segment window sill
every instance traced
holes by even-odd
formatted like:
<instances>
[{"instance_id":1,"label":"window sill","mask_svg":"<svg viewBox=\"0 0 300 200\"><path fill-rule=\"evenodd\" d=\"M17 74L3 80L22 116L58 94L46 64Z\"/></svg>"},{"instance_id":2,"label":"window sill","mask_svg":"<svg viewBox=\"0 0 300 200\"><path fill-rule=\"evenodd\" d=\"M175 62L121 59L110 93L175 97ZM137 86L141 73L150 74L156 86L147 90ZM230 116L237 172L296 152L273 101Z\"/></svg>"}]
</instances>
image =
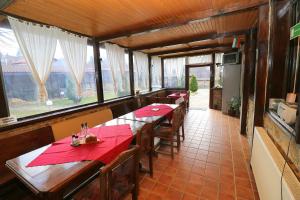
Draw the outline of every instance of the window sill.
<instances>
[{"instance_id":1,"label":"window sill","mask_svg":"<svg viewBox=\"0 0 300 200\"><path fill-rule=\"evenodd\" d=\"M9 124L10 125L0 127L0 134L2 133L1 132L10 130L16 128L29 125L40 122L53 119L59 117L61 117L79 112L85 111L90 109L94 109L98 107L104 106L123 101L131 99L135 97L136 96L128 95L130 96L121 97L105 101L106 102L100 103L94 103L83 105L79 105L81 106L67 108L62 110L58 110L33 116L28 117L20 119L15 123ZM156 92L165 90L163 87L162 89L148 92L146 93L141 94L141 96L145 96Z\"/></svg>"}]
</instances>

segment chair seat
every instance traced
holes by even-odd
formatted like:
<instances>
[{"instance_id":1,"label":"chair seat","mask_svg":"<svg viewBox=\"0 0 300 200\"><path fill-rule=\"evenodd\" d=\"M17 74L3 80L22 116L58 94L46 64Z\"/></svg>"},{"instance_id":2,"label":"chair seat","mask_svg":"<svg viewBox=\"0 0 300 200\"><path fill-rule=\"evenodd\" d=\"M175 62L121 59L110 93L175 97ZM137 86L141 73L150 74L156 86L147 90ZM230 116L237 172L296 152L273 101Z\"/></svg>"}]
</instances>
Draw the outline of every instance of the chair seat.
<instances>
[{"instance_id":1,"label":"chair seat","mask_svg":"<svg viewBox=\"0 0 300 200\"><path fill-rule=\"evenodd\" d=\"M162 126L158 127L158 128L154 130L154 137L165 138L167 139L173 137L174 134L172 130L172 127L169 127Z\"/></svg>"}]
</instances>

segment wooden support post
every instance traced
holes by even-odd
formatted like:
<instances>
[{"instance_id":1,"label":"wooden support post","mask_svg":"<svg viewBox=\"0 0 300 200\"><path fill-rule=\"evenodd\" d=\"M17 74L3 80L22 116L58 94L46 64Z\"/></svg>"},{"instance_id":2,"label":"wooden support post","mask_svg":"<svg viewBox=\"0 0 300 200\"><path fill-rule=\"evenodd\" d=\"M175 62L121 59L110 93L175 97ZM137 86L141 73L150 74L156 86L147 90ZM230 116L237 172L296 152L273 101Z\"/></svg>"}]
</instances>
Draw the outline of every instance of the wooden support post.
<instances>
[{"instance_id":1,"label":"wooden support post","mask_svg":"<svg viewBox=\"0 0 300 200\"><path fill-rule=\"evenodd\" d=\"M259 11L258 28L257 45L258 49L258 55L255 73L254 104L254 126L263 126L263 118L265 109L266 99L266 84L268 75L267 71L268 67L268 52L269 20L269 8L267 5L263 5L265 6L261 6L258 10Z\"/></svg>"},{"instance_id":2,"label":"wooden support post","mask_svg":"<svg viewBox=\"0 0 300 200\"><path fill-rule=\"evenodd\" d=\"M10 115L9 111L8 100L6 95L4 79L4 75L2 70L1 61L1 52L0 54L0 97L1 101L0 108L0 118L4 117L8 117Z\"/></svg>"},{"instance_id":3,"label":"wooden support post","mask_svg":"<svg viewBox=\"0 0 300 200\"><path fill-rule=\"evenodd\" d=\"M246 34L243 59L242 68L242 73L241 77L242 83L241 106L240 123L240 133L246 136L247 117L248 108L248 104L250 92L251 77L250 75L252 71L255 67L255 61L256 41L256 37L255 35L257 34L255 29L252 29L249 34Z\"/></svg>"},{"instance_id":4,"label":"wooden support post","mask_svg":"<svg viewBox=\"0 0 300 200\"><path fill-rule=\"evenodd\" d=\"M135 95L134 80L134 75L133 60L133 52L132 50L128 50L129 58L129 67L130 83L130 87L131 95L133 96Z\"/></svg>"},{"instance_id":5,"label":"wooden support post","mask_svg":"<svg viewBox=\"0 0 300 200\"><path fill-rule=\"evenodd\" d=\"M164 81L164 58L161 58L161 72L162 84L162 88L166 87L165 86Z\"/></svg>"},{"instance_id":6,"label":"wooden support post","mask_svg":"<svg viewBox=\"0 0 300 200\"><path fill-rule=\"evenodd\" d=\"M215 76L215 63L216 65L215 58L215 53L213 53L212 56L212 63L213 63L210 67L210 84L209 88L210 86L209 91L209 108L212 109L213 109L213 90L212 90L214 86Z\"/></svg>"},{"instance_id":7,"label":"wooden support post","mask_svg":"<svg viewBox=\"0 0 300 200\"><path fill-rule=\"evenodd\" d=\"M100 103L104 102L103 86L102 81L102 77L101 64L99 44L94 38L93 41L93 50L94 56L95 74L96 82L97 94L98 102Z\"/></svg>"},{"instance_id":8,"label":"wooden support post","mask_svg":"<svg viewBox=\"0 0 300 200\"><path fill-rule=\"evenodd\" d=\"M152 67L151 58L151 55L148 54L148 63L149 77L149 91L152 91L152 69L151 71Z\"/></svg>"}]
</instances>

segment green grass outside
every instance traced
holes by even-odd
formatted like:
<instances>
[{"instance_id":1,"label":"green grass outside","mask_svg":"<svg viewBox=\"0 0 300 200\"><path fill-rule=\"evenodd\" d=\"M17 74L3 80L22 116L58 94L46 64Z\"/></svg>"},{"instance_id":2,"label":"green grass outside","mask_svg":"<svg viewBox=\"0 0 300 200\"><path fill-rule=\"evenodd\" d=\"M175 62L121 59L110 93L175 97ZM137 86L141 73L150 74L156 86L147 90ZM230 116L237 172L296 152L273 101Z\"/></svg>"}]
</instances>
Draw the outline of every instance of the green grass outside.
<instances>
[{"instance_id":1,"label":"green grass outside","mask_svg":"<svg viewBox=\"0 0 300 200\"><path fill-rule=\"evenodd\" d=\"M16 105L11 105L10 108L10 114L19 118L25 117L29 116L43 113L62 109L75 106L82 105L90 103L97 102L97 96L90 96L86 97L83 97L81 101L77 104L73 102L73 101L66 98L60 99L62 98L56 99L52 99L53 104L52 106L48 106L44 103L36 102L27 102L22 104ZM107 100L112 99L118 97L113 93L115 92L110 92L104 91L105 100Z\"/></svg>"},{"instance_id":2,"label":"green grass outside","mask_svg":"<svg viewBox=\"0 0 300 200\"><path fill-rule=\"evenodd\" d=\"M10 113L18 118L20 118L28 116L52 111L80 105L96 102L98 97L94 96L89 96L87 97L83 97L81 101L77 104L73 102L73 101L66 98L60 99L54 99L52 100L53 104L52 106L48 106L44 103L36 102L27 102L23 104L10 106Z\"/></svg>"}]
</instances>

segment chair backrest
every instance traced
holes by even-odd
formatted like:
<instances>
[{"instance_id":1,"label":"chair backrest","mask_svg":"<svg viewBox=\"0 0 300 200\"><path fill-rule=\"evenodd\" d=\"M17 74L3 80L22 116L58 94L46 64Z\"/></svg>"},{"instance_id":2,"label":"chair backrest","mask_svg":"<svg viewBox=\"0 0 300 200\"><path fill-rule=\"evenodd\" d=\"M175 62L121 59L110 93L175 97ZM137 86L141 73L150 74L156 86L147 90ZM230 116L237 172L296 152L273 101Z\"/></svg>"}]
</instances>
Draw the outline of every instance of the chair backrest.
<instances>
[{"instance_id":1,"label":"chair backrest","mask_svg":"<svg viewBox=\"0 0 300 200\"><path fill-rule=\"evenodd\" d=\"M145 124L142 128L142 129L137 132L136 138L136 142L140 147L141 152L145 152L146 153L150 152L153 148L154 144L153 137L153 125L151 124Z\"/></svg>"},{"instance_id":2,"label":"chair backrest","mask_svg":"<svg viewBox=\"0 0 300 200\"><path fill-rule=\"evenodd\" d=\"M172 116L172 127L173 131L178 131L181 125L183 116L182 116L181 112L182 108L180 106L174 110Z\"/></svg>"},{"instance_id":3,"label":"chair backrest","mask_svg":"<svg viewBox=\"0 0 300 200\"><path fill-rule=\"evenodd\" d=\"M114 118L112 114L111 109L107 108L99 111L83 115L82 115L68 119L63 120L52 125L52 128L54 136L56 141L60 139L64 138L73 134L76 133L80 132L81 127L80 124L86 122L87 122L89 127L92 127L108 121Z\"/></svg>"},{"instance_id":4,"label":"chair backrest","mask_svg":"<svg viewBox=\"0 0 300 200\"><path fill-rule=\"evenodd\" d=\"M12 159L26 153L36 149L54 142L54 139L51 127L47 126L45 127L39 128L22 133L10 134L6 137L1 138L0 141L0 186L6 183L14 178L14 176L5 166L5 162L10 159Z\"/></svg>"},{"instance_id":5,"label":"chair backrest","mask_svg":"<svg viewBox=\"0 0 300 200\"><path fill-rule=\"evenodd\" d=\"M171 104L174 104L175 102L176 101L172 98L164 97L156 97L154 101L155 101L155 103Z\"/></svg>"},{"instance_id":6,"label":"chair backrest","mask_svg":"<svg viewBox=\"0 0 300 200\"><path fill-rule=\"evenodd\" d=\"M134 146L128 150L123 152L113 161L109 164L105 166L100 169L100 199L111 200L118 200L123 198L127 195L134 190L138 191L138 187L139 179L138 181L139 169L139 146Z\"/></svg>"},{"instance_id":7,"label":"chair backrest","mask_svg":"<svg viewBox=\"0 0 300 200\"><path fill-rule=\"evenodd\" d=\"M121 116L130 112L130 109L126 103L120 103L115 105L114 105L110 107L113 114L113 118L117 118L117 117Z\"/></svg>"}]
</instances>

